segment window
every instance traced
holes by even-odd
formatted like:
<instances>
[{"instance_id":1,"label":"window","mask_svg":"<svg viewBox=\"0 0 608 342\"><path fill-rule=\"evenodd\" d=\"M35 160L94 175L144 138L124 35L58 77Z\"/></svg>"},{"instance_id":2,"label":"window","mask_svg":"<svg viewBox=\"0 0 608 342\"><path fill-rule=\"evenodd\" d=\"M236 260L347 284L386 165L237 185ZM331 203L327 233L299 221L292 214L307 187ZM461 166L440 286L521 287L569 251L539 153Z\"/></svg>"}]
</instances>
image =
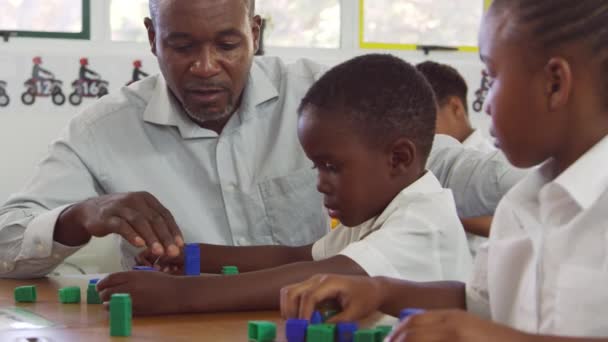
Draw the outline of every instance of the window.
<instances>
[{"instance_id":1,"label":"window","mask_svg":"<svg viewBox=\"0 0 608 342\"><path fill-rule=\"evenodd\" d=\"M340 48L340 0L310 0L306 1L282 0L256 0L256 12L266 20L265 35L265 46L332 48Z\"/></svg>"},{"instance_id":2,"label":"window","mask_svg":"<svg viewBox=\"0 0 608 342\"><path fill-rule=\"evenodd\" d=\"M418 45L433 45L453 47L477 47L477 37L484 6L489 1L485 0L453 0L447 1L425 0L361 0L361 29L360 46L366 48L414 48Z\"/></svg>"},{"instance_id":3,"label":"window","mask_svg":"<svg viewBox=\"0 0 608 342\"><path fill-rule=\"evenodd\" d=\"M0 31L4 31L15 32L17 36L29 37L68 38L85 39L89 39L90 33L90 4L89 0L4 0L0 2Z\"/></svg>"},{"instance_id":4,"label":"window","mask_svg":"<svg viewBox=\"0 0 608 342\"><path fill-rule=\"evenodd\" d=\"M149 16L148 0L113 0L111 3L110 13L111 23L111 36L113 41L121 41L144 42L148 41L147 33L143 23L144 18Z\"/></svg>"}]
</instances>

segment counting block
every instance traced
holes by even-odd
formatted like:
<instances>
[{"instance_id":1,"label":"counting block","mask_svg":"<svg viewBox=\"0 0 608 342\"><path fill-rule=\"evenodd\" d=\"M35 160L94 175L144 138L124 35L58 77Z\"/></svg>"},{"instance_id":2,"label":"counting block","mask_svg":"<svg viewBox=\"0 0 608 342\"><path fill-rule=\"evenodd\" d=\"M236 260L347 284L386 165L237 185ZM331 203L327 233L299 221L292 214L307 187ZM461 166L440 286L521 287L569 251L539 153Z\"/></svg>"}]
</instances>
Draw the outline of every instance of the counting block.
<instances>
[{"instance_id":1,"label":"counting block","mask_svg":"<svg viewBox=\"0 0 608 342\"><path fill-rule=\"evenodd\" d=\"M184 275L196 276L200 275L200 245L195 243L187 244L184 249Z\"/></svg>"},{"instance_id":2,"label":"counting block","mask_svg":"<svg viewBox=\"0 0 608 342\"><path fill-rule=\"evenodd\" d=\"M314 311L312 315L310 320L310 324L320 324L324 322L322 314L318 311Z\"/></svg>"},{"instance_id":3,"label":"counting block","mask_svg":"<svg viewBox=\"0 0 608 342\"><path fill-rule=\"evenodd\" d=\"M308 321L303 319L288 319L286 323L286 329L285 327L287 342L305 342L306 338L307 331L308 325Z\"/></svg>"},{"instance_id":4,"label":"counting block","mask_svg":"<svg viewBox=\"0 0 608 342\"><path fill-rule=\"evenodd\" d=\"M331 324L313 324L308 326L306 340L308 342L333 342L335 334L336 329L335 325Z\"/></svg>"},{"instance_id":5,"label":"counting block","mask_svg":"<svg viewBox=\"0 0 608 342\"><path fill-rule=\"evenodd\" d=\"M222 269L222 274L225 275L234 275L239 274L239 272L238 267L234 266L223 266Z\"/></svg>"},{"instance_id":6,"label":"counting block","mask_svg":"<svg viewBox=\"0 0 608 342\"><path fill-rule=\"evenodd\" d=\"M92 279L89 283L87 289L87 304L102 304L102 302L96 289L96 287L97 279Z\"/></svg>"},{"instance_id":7,"label":"counting block","mask_svg":"<svg viewBox=\"0 0 608 342\"><path fill-rule=\"evenodd\" d=\"M375 329L366 329L362 330L359 330L355 332L354 337L354 342L376 342L377 330Z\"/></svg>"},{"instance_id":8,"label":"counting block","mask_svg":"<svg viewBox=\"0 0 608 342\"><path fill-rule=\"evenodd\" d=\"M131 336L132 324L132 302L129 294L112 294L110 302L110 335L118 337L118 336L123 337Z\"/></svg>"},{"instance_id":9,"label":"counting block","mask_svg":"<svg viewBox=\"0 0 608 342\"><path fill-rule=\"evenodd\" d=\"M29 303L36 302L37 297L36 292L36 286L32 285L28 285L30 286L24 286L16 287L14 290L14 297L16 302L25 303Z\"/></svg>"},{"instance_id":10,"label":"counting block","mask_svg":"<svg viewBox=\"0 0 608 342\"><path fill-rule=\"evenodd\" d=\"M275 340L276 336L276 326L274 323L266 321L248 321L248 337L249 341L262 342L271 342Z\"/></svg>"},{"instance_id":11,"label":"counting block","mask_svg":"<svg viewBox=\"0 0 608 342\"><path fill-rule=\"evenodd\" d=\"M389 335L392 330L392 326L379 326L375 328L377 329L376 337L377 341L384 341L385 338Z\"/></svg>"},{"instance_id":12,"label":"counting block","mask_svg":"<svg viewBox=\"0 0 608 342\"><path fill-rule=\"evenodd\" d=\"M417 314L423 313L426 310L414 308L407 308L400 311L399 320L402 321L410 316Z\"/></svg>"},{"instance_id":13,"label":"counting block","mask_svg":"<svg viewBox=\"0 0 608 342\"><path fill-rule=\"evenodd\" d=\"M135 266L131 269L134 271L155 271L157 270L153 268L155 267L145 266Z\"/></svg>"},{"instance_id":14,"label":"counting block","mask_svg":"<svg viewBox=\"0 0 608 342\"><path fill-rule=\"evenodd\" d=\"M59 301L64 304L71 304L80 303L81 299L81 292L79 287L73 286L71 287L66 287L59 289L58 293L59 297Z\"/></svg>"},{"instance_id":15,"label":"counting block","mask_svg":"<svg viewBox=\"0 0 608 342\"><path fill-rule=\"evenodd\" d=\"M357 324L353 322L346 322L342 323L338 323L336 328L337 332L337 341L340 342L353 342L354 340L354 335L358 328Z\"/></svg>"}]
</instances>

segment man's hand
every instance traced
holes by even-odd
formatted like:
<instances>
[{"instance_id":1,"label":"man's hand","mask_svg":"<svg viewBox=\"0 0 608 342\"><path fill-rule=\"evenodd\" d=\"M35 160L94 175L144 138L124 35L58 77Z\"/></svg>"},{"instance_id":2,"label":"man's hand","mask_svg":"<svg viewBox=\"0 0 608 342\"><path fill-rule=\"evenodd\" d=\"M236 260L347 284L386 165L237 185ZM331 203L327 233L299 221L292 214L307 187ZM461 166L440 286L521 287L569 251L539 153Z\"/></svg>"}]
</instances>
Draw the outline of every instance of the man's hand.
<instances>
[{"instance_id":1,"label":"man's hand","mask_svg":"<svg viewBox=\"0 0 608 342\"><path fill-rule=\"evenodd\" d=\"M365 318L379 309L383 301L381 288L374 278L359 276L317 275L303 282L282 288L280 292L281 300L280 306L282 315L285 319L294 318L309 319L318 304L327 300L336 299L342 308L341 312L327 321L330 323L359 320Z\"/></svg>"},{"instance_id":2,"label":"man's hand","mask_svg":"<svg viewBox=\"0 0 608 342\"><path fill-rule=\"evenodd\" d=\"M67 245L79 245L87 242L91 236L102 237L114 233L121 236L135 246L149 248L153 254L159 256L166 255L173 257L179 255L179 248L184 246L184 242L181 233L171 213L152 195L146 192L112 194L90 199L76 204L65 210L58 218L55 229L54 240Z\"/></svg>"},{"instance_id":3,"label":"man's hand","mask_svg":"<svg viewBox=\"0 0 608 342\"><path fill-rule=\"evenodd\" d=\"M184 275L184 257L183 248L181 248L179 255L175 257L165 256L160 256L154 255L149 249L143 250L135 259L136 265L141 266L148 266L153 267L158 270L167 273L177 275Z\"/></svg>"},{"instance_id":4,"label":"man's hand","mask_svg":"<svg viewBox=\"0 0 608 342\"><path fill-rule=\"evenodd\" d=\"M505 326L499 325L490 321L484 320L460 310L439 310L435 311L429 311L411 316L396 326L390 336L387 337L387 341L392 342L402 341L407 342L485 342L489 341L496 342L529 342L531 336Z\"/></svg>"},{"instance_id":5,"label":"man's hand","mask_svg":"<svg viewBox=\"0 0 608 342\"><path fill-rule=\"evenodd\" d=\"M161 272L145 271L132 271L112 274L101 280L97 285L101 300L107 305L111 298L111 294L122 293L129 293L132 299L133 313L139 315L171 314L180 313L182 310L182 299L188 299L190 295L200 295L198 294L187 294L182 291L179 285L183 277L176 277Z\"/></svg>"}]
</instances>

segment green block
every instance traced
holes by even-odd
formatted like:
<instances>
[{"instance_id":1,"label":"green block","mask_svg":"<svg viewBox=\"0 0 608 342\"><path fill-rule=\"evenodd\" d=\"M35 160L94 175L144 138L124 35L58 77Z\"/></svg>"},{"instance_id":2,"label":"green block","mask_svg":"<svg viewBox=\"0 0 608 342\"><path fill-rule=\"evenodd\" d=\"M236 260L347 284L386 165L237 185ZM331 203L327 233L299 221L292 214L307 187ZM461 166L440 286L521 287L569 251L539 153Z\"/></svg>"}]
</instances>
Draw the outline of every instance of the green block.
<instances>
[{"instance_id":1,"label":"green block","mask_svg":"<svg viewBox=\"0 0 608 342\"><path fill-rule=\"evenodd\" d=\"M363 330L359 330L355 332L354 337L354 342L377 342L376 338L378 330L374 329L365 329Z\"/></svg>"},{"instance_id":2,"label":"green block","mask_svg":"<svg viewBox=\"0 0 608 342\"><path fill-rule=\"evenodd\" d=\"M276 327L275 323L270 322L266 321L248 321L248 337L249 341L262 342L271 342L275 340L276 336Z\"/></svg>"},{"instance_id":3,"label":"green block","mask_svg":"<svg viewBox=\"0 0 608 342\"><path fill-rule=\"evenodd\" d=\"M239 274L239 272L238 267L234 266L223 266L222 269L222 274L225 275L234 275Z\"/></svg>"},{"instance_id":4,"label":"green block","mask_svg":"<svg viewBox=\"0 0 608 342\"><path fill-rule=\"evenodd\" d=\"M81 299L80 287L73 286L71 287L66 287L59 289L58 293L59 295L59 301L64 304L69 304L80 303Z\"/></svg>"},{"instance_id":5,"label":"green block","mask_svg":"<svg viewBox=\"0 0 608 342\"><path fill-rule=\"evenodd\" d=\"M391 332L393 327L391 326L377 326L375 330L377 331L376 334L376 341L378 342L382 342Z\"/></svg>"},{"instance_id":6,"label":"green block","mask_svg":"<svg viewBox=\"0 0 608 342\"><path fill-rule=\"evenodd\" d=\"M28 285L30 286L24 286L16 287L14 290L14 297L16 302L27 303L37 302L36 301L37 297L36 292L36 286L32 285Z\"/></svg>"},{"instance_id":7,"label":"green block","mask_svg":"<svg viewBox=\"0 0 608 342\"><path fill-rule=\"evenodd\" d=\"M309 342L334 342L336 327L332 324L314 324L309 326L307 330L306 341Z\"/></svg>"},{"instance_id":8,"label":"green block","mask_svg":"<svg viewBox=\"0 0 608 342\"><path fill-rule=\"evenodd\" d=\"M102 302L96 289L96 284L89 284L87 290L87 304L102 304Z\"/></svg>"},{"instance_id":9,"label":"green block","mask_svg":"<svg viewBox=\"0 0 608 342\"><path fill-rule=\"evenodd\" d=\"M110 302L110 335L115 336L126 337L131 336L132 324L132 302L129 294L112 294Z\"/></svg>"}]
</instances>

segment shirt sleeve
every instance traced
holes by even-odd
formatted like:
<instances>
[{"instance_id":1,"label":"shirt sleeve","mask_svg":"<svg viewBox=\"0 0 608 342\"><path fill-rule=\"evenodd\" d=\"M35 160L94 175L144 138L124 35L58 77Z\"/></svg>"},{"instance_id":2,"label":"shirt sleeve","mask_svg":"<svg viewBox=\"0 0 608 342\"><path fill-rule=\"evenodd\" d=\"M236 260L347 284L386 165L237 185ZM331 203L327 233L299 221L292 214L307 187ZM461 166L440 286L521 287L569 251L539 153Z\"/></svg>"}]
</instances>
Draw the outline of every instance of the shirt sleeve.
<instances>
[{"instance_id":1,"label":"shirt sleeve","mask_svg":"<svg viewBox=\"0 0 608 342\"><path fill-rule=\"evenodd\" d=\"M459 142L450 137L437 134L426 166L436 175L443 187L451 189L453 193L459 217L471 217L493 215L499 201L510 188L523 178L526 171L512 167L502 153L498 151L488 154L463 147Z\"/></svg>"},{"instance_id":2,"label":"shirt sleeve","mask_svg":"<svg viewBox=\"0 0 608 342\"><path fill-rule=\"evenodd\" d=\"M392 215L379 230L373 232L361 240L350 244L342 250L339 254L349 257L364 269L369 276L384 276L415 281L430 281L443 279L443 273L441 261L440 231L431 221L418 213L427 212L424 208L424 204L418 203L413 203L405 211Z\"/></svg>"},{"instance_id":3,"label":"shirt sleeve","mask_svg":"<svg viewBox=\"0 0 608 342\"><path fill-rule=\"evenodd\" d=\"M491 319L491 315L488 288L488 243L482 244L477 253L474 264L474 268L470 278L466 285L466 299L467 311L468 311L486 319Z\"/></svg>"},{"instance_id":4,"label":"shirt sleeve","mask_svg":"<svg viewBox=\"0 0 608 342\"><path fill-rule=\"evenodd\" d=\"M54 228L58 217L67 207L84 199L99 196L101 192L96 178L89 170L94 169L95 158L90 149L94 144L89 141L90 137L86 128L73 120L62 137L51 145L48 155L40 164L36 174L22 192L11 197L5 205L0 208L0 278L32 278L44 276L50 272L66 258L77 251L81 247L68 247L53 241Z\"/></svg>"}]
</instances>

